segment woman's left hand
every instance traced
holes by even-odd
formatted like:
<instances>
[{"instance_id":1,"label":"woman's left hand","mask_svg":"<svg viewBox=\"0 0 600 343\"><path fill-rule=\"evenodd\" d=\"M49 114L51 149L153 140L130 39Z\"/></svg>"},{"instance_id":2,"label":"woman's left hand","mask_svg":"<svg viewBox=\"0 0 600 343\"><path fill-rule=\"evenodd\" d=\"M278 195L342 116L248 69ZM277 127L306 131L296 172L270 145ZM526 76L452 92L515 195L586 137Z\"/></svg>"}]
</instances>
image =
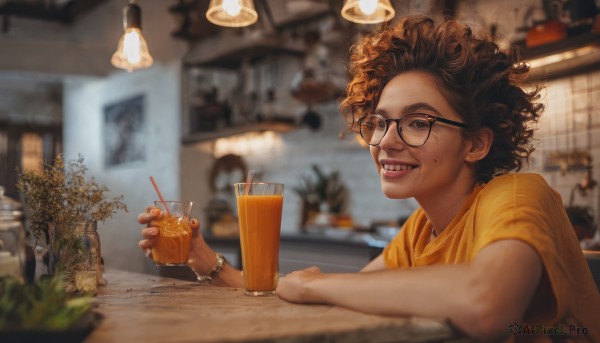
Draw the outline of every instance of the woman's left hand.
<instances>
[{"instance_id":1,"label":"woman's left hand","mask_svg":"<svg viewBox=\"0 0 600 343\"><path fill-rule=\"evenodd\" d=\"M287 301L297 303L315 303L319 302L315 294L311 290L311 285L317 280L323 279L327 276L322 273L318 267L314 266L288 274L281 279L279 281L276 292L279 297Z\"/></svg>"}]
</instances>

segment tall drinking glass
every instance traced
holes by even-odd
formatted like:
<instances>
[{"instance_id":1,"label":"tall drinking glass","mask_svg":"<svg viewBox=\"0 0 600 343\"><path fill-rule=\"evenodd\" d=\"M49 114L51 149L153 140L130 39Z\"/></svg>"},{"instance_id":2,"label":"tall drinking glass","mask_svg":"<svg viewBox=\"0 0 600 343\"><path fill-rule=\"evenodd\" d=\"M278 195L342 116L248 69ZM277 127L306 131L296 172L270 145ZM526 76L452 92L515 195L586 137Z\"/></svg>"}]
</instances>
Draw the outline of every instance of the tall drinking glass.
<instances>
[{"instance_id":1,"label":"tall drinking glass","mask_svg":"<svg viewBox=\"0 0 600 343\"><path fill-rule=\"evenodd\" d=\"M244 285L246 290L245 295L257 296L274 294L277 285L279 261L279 247L284 185L279 183L236 183L234 187L237 201L240 232Z\"/></svg>"},{"instance_id":2,"label":"tall drinking glass","mask_svg":"<svg viewBox=\"0 0 600 343\"><path fill-rule=\"evenodd\" d=\"M176 266L181 265L186 265L189 257L189 253L192 235L192 231L189 224L192 206L192 202L188 201L155 201L155 206L159 208L163 213L162 217L158 220L158 226L160 231L152 250L152 257L156 265Z\"/></svg>"}]
</instances>

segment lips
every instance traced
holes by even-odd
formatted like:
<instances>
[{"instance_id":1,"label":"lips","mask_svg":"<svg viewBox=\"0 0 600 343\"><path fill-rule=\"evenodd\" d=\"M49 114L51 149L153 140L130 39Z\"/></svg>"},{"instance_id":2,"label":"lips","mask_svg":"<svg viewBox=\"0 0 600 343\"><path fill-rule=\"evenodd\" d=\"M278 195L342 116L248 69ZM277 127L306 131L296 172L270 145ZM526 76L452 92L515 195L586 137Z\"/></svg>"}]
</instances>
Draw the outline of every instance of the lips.
<instances>
[{"instance_id":1,"label":"lips","mask_svg":"<svg viewBox=\"0 0 600 343\"><path fill-rule=\"evenodd\" d=\"M386 178L391 179L403 177L419 166L417 165L408 163L400 161L392 160L380 160L379 163L381 167L381 172L383 177Z\"/></svg>"}]
</instances>

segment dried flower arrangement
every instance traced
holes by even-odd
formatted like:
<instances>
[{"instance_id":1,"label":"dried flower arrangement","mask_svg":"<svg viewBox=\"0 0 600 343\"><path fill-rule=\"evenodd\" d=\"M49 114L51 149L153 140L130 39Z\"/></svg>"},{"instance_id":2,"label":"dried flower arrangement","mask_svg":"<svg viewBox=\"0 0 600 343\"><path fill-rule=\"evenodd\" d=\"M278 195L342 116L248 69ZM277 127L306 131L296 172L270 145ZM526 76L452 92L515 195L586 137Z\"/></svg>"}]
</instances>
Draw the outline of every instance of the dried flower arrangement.
<instances>
[{"instance_id":1,"label":"dried flower arrangement","mask_svg":"<svg viewBox=\"0 0 600 343\"><path fill-rule=\"evenodd\" d=\"M91 241L76 231L84 222L103 222L111 217L120 210L128 211L122 195L106 200L105 193L109 191L107 187L99 185L93 177L88 181L86 177L87 168L81 155L75 160L69 160L66 165L62 155L58 155L52 165L43 163L40 171L24 171L19 177L17 185L18 189L23 192L25 202L29 209L29 229L37 241L43 236L51 251L50 259L52 267L51 274L64 276L68 291L79 291L95 293L96 279L94 274L93 287L87 287L85 282L77 282L84 273L81 265ZM49 233L51 227L54 232L53 239Z\"/></svg>"},{"instance_id":2,"label":"dried flower arrangement","mask_svg":"<svg viewBox=\"0 0 600 343\"><path fill-rule=\"evenodd\" d=\"M109 191L108 187L99 185L93 176L90 181L86 181L85 175L88 169L84 163L84 159L81 155L75 160L69 160L66 165L62 155L58 155L52 165L46 163L42 164L41 172L28 170L23 172L19 177L17 188L24 193L24 199L30 210L29 219L29 229L38 240L42 234L48 235L48 223L60 223L94 221L102 222L111 217L120 210L127 211L127 207L123 200L123 196L115 197L109 200L105 200L105 193Z\"/></svg>"}]
</instances>

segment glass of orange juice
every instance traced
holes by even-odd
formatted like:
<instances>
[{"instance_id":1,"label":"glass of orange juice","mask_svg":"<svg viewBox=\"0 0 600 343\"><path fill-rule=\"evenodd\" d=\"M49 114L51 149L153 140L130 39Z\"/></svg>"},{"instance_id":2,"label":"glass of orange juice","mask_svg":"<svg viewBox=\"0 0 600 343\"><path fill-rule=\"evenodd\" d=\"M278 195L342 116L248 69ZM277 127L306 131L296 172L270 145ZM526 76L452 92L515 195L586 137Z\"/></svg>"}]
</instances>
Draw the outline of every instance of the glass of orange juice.
<instances>
[{"instance_id":1,"label":"glass of orange juice","mask_svg":"<svg viewBox=\"0 0 600 343\"><path fill-rule=\"evenodd\" d=\"M278 277L280 230L282 214L284 185L280 183L236 183L234 185L237 202L240 231L240 236L245 294L252 296L258 296L275 294Z\"/></svg>"},{"instance_id":2,"label":"glass of orange juice","mask_svg":"<svg viewBox=\"0 0 600 343\"><path fill-rule=\"evenodd\" d=\"M188 201L155 201L155 206L162 210L162 216L157 220L160 231L153 245L152 252L153 261L158 265L171 266L186 265L188 260L192 233L189 223L192 206L192 202Z\"/></svg>"}]
</instances>

